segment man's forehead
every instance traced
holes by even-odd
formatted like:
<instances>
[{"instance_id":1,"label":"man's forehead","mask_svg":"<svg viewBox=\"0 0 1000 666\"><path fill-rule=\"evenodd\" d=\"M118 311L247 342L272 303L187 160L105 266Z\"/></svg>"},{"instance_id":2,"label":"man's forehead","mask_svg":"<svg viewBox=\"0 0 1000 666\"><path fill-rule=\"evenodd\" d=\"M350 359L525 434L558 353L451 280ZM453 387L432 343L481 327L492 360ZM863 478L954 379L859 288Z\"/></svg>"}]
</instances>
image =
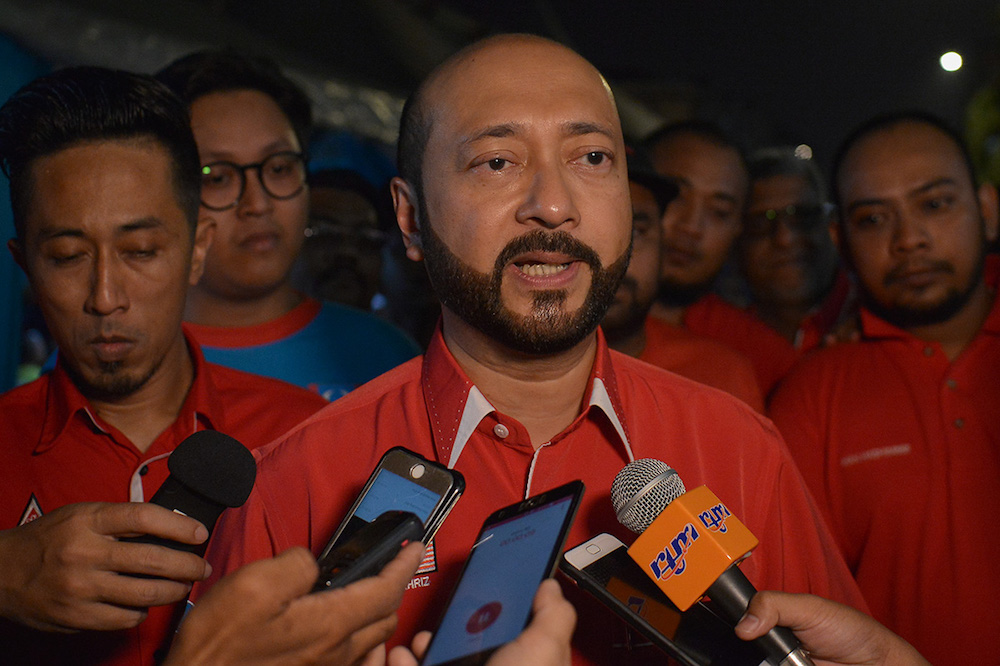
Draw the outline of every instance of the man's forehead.
<instances>
[{"instance_id":1,"label":"man's forehead","mask_svg":"<svg viewBox=\"0 0 1000 666\"><path fill-rule=\"evenodd\" d=\"M435 126L440 123L463 135L462 140L472 139L477 131L498 134L501 129L514 136L528 124L545 123L556 124L568 134L579 133L580 127L587 125L616 139L621 137L620 124L610 91L600 74L586 61L570 50L551 43L532 40L514 40L495 43L466 55L442 70L426 89L424 99Z\"/></svg>"},{"instance_id":2,"label":"man's forehead","mask_svg":"<svg viewBox=\"0 0 1000 666\"><path fill-rule=\"evenodd\" d=\"M924 182L948 176L960 183L972 185L968 170L961 152L951 138L936 128L922 123L908 122L895 125L862 138L848 153L841 169L840 178L844 189L872 191L885 184L896 183L903 187L907 182L919 187Z\"/></svg>"}]
</instances>

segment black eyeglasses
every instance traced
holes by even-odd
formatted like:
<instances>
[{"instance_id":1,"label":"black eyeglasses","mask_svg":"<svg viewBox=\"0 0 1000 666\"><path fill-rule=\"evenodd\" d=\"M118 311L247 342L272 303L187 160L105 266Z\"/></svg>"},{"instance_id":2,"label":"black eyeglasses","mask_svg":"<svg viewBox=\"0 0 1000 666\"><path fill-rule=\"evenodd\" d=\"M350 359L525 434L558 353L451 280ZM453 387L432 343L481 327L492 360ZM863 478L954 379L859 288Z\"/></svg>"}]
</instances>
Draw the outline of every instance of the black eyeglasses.
<instances>
[{"instance_id":1,"label":"black eyeglasses","mask_svg":"<svg viewBox=\"0 0 1000 666\"><path fill-rule=\"evenodd\" d=\"M792 205L778 209L768 209L760 212L748 214L745 219L743 231L746 236L758 239L772 236L777 228L778 223L782 221L791 229L799 232L809 232L826 219L830 211L827 205L804 204Z\"/></svg>"},{"instance_id":2,"label":"black eyeglasses","mask_svg":"<svg viewBox=\"0 0 1000 666\"><path fill-rule=\"evenodd\" d=\"M306 180L305 156L301 153L289 151L274 153L258 163L241 165L228 161L217 161L201 167L201 203L206 208L217 211L227 210L237 205L245 190L246 184L246 171L251 170L256 171L259 180L266 193L274 199L283 200L292 198L303 190Z\"/></svg>"}]
</instances>

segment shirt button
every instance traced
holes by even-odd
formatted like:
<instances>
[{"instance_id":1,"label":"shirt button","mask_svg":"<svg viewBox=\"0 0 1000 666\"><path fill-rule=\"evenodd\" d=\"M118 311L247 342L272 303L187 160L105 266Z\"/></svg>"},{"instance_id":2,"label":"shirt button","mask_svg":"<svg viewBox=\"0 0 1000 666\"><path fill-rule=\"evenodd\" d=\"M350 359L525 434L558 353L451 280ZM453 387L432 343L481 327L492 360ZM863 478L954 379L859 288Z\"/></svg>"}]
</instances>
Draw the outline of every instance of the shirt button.
<instances>
[{"instance_id":1,"label":"shirt button","mask_svg":"<svg viewBox=\"0 0 1000 666\"><path fill-rule=\"evenodd\" d=\"M924 348L923 352L926 357L930 357L934 355L934 351L933 347L928 346Z\"/></svg>"},{"instance_id":2,"label":"shirt button","mask_svg":"<svg viewBox=\"0 0 1000 666\"><path fill-rule=\"evenodd\" d=\"M139 470L138 472L140 476L144 476L149 472L148 467L147 465L143 465Z\"/></svg>"},{"instance_id":3,"label":"shirt button","mask_svg":"<svg viewBox=\"0 0 1000 666\"><path fill-rule=\"evenodd\" d=\"M946 386L950 389L955 389L957 386L957 381L953 379L948 379L946 382Z\"/></svg>"},{"instance_id":4,"label":"shirt button","mask_svg":"<svg viewBox=\"0 0 1000 666\"><path fill-rule=\"evenodd\" d=\"M493 430L495 435L499 438L504 439L509 435L509 429L504 425L499 423L494 426Z\"/></svg>"},{"instance_id":5,"label":"shirt button","mask_svg":"<svg viewBox=\"0 0 1000 666\"><path fill-rule=\"evenodd\" d=\"M960 429L963 428L964 424L964 419L960 418L956 419L955 419L954 423L955 427Z\"/></svg>"}]
</instances>

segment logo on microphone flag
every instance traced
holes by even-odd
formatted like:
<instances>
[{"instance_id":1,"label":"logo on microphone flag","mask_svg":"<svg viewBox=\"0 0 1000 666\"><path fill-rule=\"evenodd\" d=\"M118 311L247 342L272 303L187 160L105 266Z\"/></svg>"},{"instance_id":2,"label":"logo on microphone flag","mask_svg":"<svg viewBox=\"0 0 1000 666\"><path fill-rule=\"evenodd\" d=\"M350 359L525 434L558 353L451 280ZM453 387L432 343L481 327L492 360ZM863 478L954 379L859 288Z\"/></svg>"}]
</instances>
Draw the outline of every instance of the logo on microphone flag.
<instances>
[{"instance_id":1,"label":"logo on microphone flag","mask_svg":"<svg viewBox=\"0 0 1000 666\"><path fill-rule=\"evenodd\" d=\"M759 543L753 535L706 486L700 486L682 495L669 504L627 550L629 554L680 610L686 610L703 597L711 584L727 569L747 556Z\"/></svg>"}]
</instances>

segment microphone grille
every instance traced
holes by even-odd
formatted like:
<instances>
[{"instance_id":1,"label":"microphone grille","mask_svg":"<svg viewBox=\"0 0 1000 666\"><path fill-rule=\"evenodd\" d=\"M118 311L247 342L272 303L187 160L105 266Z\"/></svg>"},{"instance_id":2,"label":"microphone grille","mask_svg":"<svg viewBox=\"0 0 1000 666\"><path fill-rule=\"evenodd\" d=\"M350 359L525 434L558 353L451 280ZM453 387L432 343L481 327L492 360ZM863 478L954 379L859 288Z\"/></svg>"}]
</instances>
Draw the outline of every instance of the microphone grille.
<instances>
[{"instance_id":1,"label":"microphone grille","mask_svg":"<svg viewBox=\"0 0 1000 666\"><path fill-rule=\"evenodd\" d=\"M662 461L654 459L639 459L628 464L616 475L611 490L611 499L619 522L635 533L643 533L666 506L685 492L685 487L677 472Z\"/></svg>"},{"instance_id":2,"label":"microphone grille","mask_svg":"<svg viewBox=\"0 0 1000 666\"><path fill-rule=\"evenodd\" d=\"M245 503L254 485L256 473L256 463L251 452L239 441L223 433L212 430L202 430L194 433L181 442L170 455L167 464L171 476L188 488L214 503L229 507L237 507Z\"/></svg>"}]
</instances>

